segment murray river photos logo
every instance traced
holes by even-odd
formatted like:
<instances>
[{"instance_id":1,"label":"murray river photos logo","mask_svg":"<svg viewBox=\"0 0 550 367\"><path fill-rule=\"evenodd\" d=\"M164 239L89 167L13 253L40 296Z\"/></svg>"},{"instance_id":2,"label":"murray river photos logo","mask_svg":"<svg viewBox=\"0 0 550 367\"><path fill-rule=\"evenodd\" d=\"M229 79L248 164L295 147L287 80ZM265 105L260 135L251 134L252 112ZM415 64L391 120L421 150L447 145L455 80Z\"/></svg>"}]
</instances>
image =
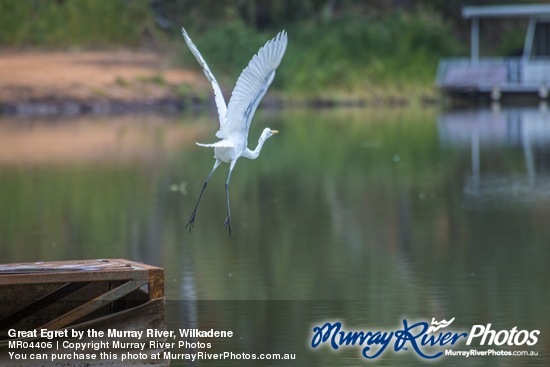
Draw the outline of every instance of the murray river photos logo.
<instances>
[{"instance_id":1,"label":"murray river photos logo","mask_svg":"<svg viewBox=\"0 0 550 367\"><path fill-rule=\"evenodd\" d=\"M313 326L310 347L314 349L324 346L337 350L354 347L359 349L361 356L369 360L381 357L386 351L401 352L411 352L424 359L436 359L445 355L458 356L491 355L484 351L477 351L473 349L466 351L458 351L452 350L462 344L472 348L478 346L534 346L538 340L539 330L518 330L516 326L509 330L493 330L492 324L480 325L473 325L469 332L462 330L456 331L449 327L456 318L438 321L433 318L431 323L421 321L412 323L403 318L402 326L394 330L359 330L351 331L346 329L341 322L326 322L320 326ZM536 355L531 353L522 355Z\"/></svg>"}]
</instances>

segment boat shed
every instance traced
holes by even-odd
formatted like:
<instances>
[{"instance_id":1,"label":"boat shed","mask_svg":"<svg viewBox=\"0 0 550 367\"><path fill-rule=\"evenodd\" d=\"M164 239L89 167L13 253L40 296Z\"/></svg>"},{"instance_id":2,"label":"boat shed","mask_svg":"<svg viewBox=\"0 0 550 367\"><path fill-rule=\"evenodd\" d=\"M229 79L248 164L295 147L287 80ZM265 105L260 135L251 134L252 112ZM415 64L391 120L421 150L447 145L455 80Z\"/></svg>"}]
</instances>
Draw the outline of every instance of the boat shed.
<instances>
[{"instance_id":1,"label":"boat shed","mask_svg":"<svg viewBox=\"0 0 550 367\"><path fill-rule=\"evenodd\" d=\"M471 50L469 58L462 58L442 59L439 63L436 80L437 86L446 93L453 95L461 95L482 94L490 96L494 100L498 100L509 95L528 95L547 100L550 87L550 4L530 4L528 5L507 5L467 6L462 9L462 16L471 21ZM521 56L511 57L480 57L480 20L492 18L527 18L528 22Z\"/></svg>"}]
</instances>

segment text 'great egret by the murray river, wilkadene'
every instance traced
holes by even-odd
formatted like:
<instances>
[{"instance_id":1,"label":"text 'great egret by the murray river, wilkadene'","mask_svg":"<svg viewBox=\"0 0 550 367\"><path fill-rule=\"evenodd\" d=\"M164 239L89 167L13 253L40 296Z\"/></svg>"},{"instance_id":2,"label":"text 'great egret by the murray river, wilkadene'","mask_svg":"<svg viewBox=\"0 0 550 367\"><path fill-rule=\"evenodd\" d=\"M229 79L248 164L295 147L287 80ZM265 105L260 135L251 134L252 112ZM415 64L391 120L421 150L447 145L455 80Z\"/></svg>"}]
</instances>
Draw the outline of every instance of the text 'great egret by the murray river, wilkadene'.
<instances>
[{"instance_id":1,"label":"text 'great egret by the murray river, wilkadene'","mask_svg":"<svg viewBox=\"0 0 550 367\"><path fill-rule=\"evenodd\" d=\"M220 141L212 144L197 144L201 146L214 148L215 163L204 183L196 204L186 227L189 227L189 232L194 227L198 206L212 174L222 162L230 164L229 172L225 186L227 205L227 214L225 223L230 237L233 233L231 219L229 196L229 183L232 171L237 161L241 156L250 159L256 159L259 155L263 145L268 138L279 132L265 127L254 150L248 149L247 144L251 120L258 105L274 78L275 72L283 57L287 46L287 35L285 31L279 33L265 44L251 60L248 65L241 73L227 106L219 85L204 59L194 44L184 28L182 28L182 33L187 45L203 69L205 75L210 82L214 90L215 101L219 116L220 127L216 134Z\"/></svg>"}]
</instances>

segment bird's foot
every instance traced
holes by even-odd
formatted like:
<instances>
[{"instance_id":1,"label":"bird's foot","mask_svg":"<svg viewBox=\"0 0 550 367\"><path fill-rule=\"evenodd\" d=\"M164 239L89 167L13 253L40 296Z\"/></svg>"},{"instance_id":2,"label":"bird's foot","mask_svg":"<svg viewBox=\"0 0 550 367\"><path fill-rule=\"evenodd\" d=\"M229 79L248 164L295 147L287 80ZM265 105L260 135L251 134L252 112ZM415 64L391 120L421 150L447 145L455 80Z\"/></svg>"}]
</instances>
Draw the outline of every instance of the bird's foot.
<instances>
[{"instance_id":1,"label":"bird's foot","mask_svg":"<svg viewBox=\"0 0 550 367\"><path fill-rule=\"evenodd\" d=\"M191 231L194 227L196 215L196 213L194 210L185 228L189 228L189 233L191 233Z\"/></svg>"},{"instance_id":2,"label":"bird's foot","mask_svg":"<svg viewBox=\"0 0 550 367\"><path fill-rule=\"evenodd\" d=\"M231 217L229 213L226 218L224 223L228 231L229 236L231 237L233 233L231 221Z\"/></svg>"}]
</instances>

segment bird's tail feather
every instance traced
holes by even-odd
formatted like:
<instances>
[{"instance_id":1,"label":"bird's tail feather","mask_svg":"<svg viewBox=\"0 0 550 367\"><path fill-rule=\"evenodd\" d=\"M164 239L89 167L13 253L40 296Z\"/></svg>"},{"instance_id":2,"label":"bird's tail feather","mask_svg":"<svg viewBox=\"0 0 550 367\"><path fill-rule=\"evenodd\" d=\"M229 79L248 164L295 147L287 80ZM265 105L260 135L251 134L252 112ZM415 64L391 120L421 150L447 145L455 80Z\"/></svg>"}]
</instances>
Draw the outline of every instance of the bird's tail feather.
<instances>
[{"instance_id":1,"label":"bird's tail feather","mask_svg":"<svg viewBox=\"0 0 550 367\"><path fill-rule=\"evenodd\" d=\"M205 144L196 142L197 145L205 147L222 148L232 148L235 146L229 142L225 141L222 140L215 143L209 144Z\"/></svg>"}]
</instances>

